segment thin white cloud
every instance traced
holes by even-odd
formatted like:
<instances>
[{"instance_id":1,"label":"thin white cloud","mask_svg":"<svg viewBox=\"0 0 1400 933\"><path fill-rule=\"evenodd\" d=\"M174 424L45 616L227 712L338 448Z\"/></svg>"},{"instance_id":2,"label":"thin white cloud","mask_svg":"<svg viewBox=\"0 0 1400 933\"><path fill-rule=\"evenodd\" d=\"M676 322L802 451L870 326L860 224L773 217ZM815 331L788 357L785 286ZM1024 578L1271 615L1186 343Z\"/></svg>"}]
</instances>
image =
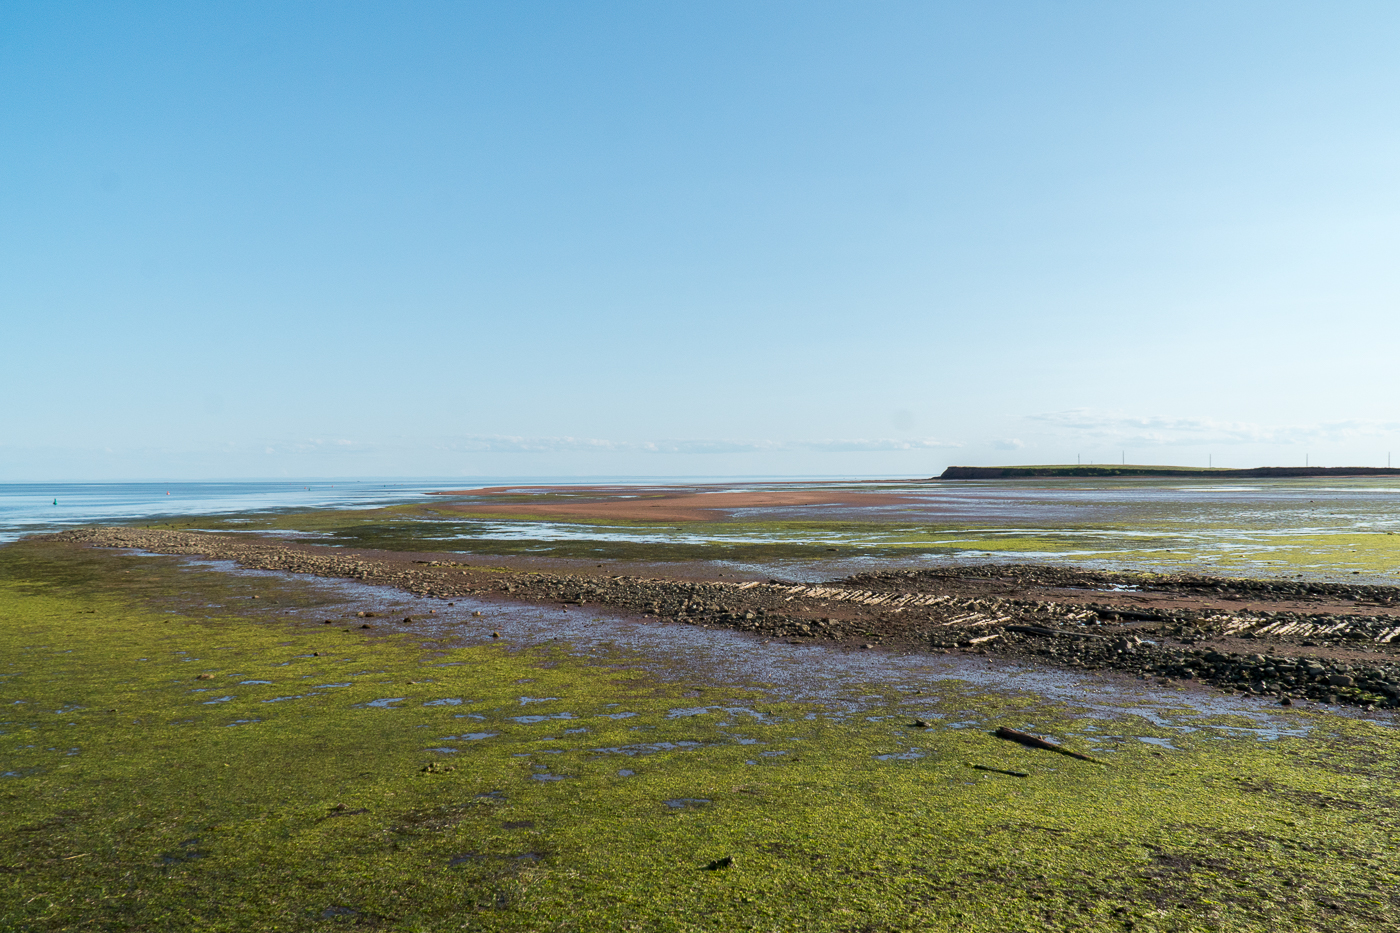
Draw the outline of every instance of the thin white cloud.
<instances>
[{"instance_id":1,"label":"thin white cloud","mask_svg":"<svg viewBox=\"0 0 1400 933\"><path fill-rule=\"evenodd\" d=\"M1053 433L1133 446L1170 446L1186 444L1304 444L1380 437L1400 433L1400 421L1351 420L1311 424L1271 425L1210 419L1155 416L1132 416L1089 409L1076 409L1027 416L1027 420L1044 427Z\"/></svg>"},{"instance_id":2,"label":"thin white cloud","mask_svg":"<svg viewBox=\"0 0 1400 933\"><path fill-rule=\"evenodd\" d=\"M872 452L950 448L961 447L959 443L930 438L912 439L834 439L795 441L717 439L683 439L624 441L566 436L536 437L500 435L481 435L455 438L434 444L436 448L464 452L549 452L592 451L676 454L719 454L786 451L813 452Z\"/></svg>"},{"instance_id":3,"label":"thin white cloud","mask_svg":"<svg viewBox=\"0 0 1400 933\"><path fill-rule=\"evenodd\" d=\"M777 449L819 452L838 452L857 451L861 452L939 449L961 448L962 443L929 438L911 440L890 439L838 440L789 442L780 445Z\"/></svg>"},{"instance_id":4,"label":"thin white cloud","mask_svg":"<svg viewBox=\"0 0 1400 933\"><path fill-rule=\"evenodd\" d=\"M140 456L163 459L214 454L224 458L234 458L252 452L265 456L378 458L383 455L433 451L454 454L491 453L623 453L645 455L683 454L688 455L785 452L813 453L888 452L962 448L961 443L931 438L901 439L884 438L796 440L681 439L655 440L618 440L569 436L464 435L450 438L403 437L390 441L360 441L338 437L318 437L241 443L225 442L202 448L198 445L139 445L105 452L125 456ZM41 452L39 448L26 448L0 443L0 456L31 457ZM80 448L43 448L50 455L74 455Z\"/></svg>"}]
</instances>

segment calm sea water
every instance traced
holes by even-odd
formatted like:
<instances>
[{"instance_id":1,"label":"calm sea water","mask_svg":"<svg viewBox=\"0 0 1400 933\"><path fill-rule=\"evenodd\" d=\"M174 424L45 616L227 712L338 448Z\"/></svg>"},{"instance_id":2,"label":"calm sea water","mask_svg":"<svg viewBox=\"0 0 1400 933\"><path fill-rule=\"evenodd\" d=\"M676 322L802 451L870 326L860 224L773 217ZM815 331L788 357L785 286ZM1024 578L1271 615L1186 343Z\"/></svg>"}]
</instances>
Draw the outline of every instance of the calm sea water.
<instances>
[{"instance_id":1,"label":"calm sea water","mask_svg":"<svg viewBox=\"0 0 1400 933\"><path fill-rule=\"evenodd\" d=\"M27 534L87 524L161 518L314 507L365 508L417 499L431 491L463 483L460 478L451 481L243 482L210 483L0 484L0 541L8 541Z\"/></svg>"},{"instance_id":2,"label":"calm sea water","mask_svg":"<svg viewBox=\"0 0 1400 933\"><path fill-rule=\"evenodd\" d=\"M380 480L157 483L54 483L0 484L0 542L13 540L24 535L96 523L306 508L368 508L417 500L434 491L477 488L486 486L591 483L645 484L659 481L634 477L457 477L447 478ZM714 482L698 478L675 477L664 482Z\"/></svg>"}]
</instances>

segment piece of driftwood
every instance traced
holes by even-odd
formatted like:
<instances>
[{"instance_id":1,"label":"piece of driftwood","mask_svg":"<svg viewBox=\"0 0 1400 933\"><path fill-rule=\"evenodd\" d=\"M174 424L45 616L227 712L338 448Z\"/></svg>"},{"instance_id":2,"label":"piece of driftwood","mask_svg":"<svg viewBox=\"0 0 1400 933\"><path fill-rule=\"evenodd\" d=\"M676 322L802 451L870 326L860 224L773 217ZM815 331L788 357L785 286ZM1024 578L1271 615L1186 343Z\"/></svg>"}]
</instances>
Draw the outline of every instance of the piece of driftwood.
<instances>
[{"instance_id":1,"label":"piece of driftwood","mask_svg":"<svg viewBox=\"0 0 1400 933\"><path fill-rule=\"evenodd\" d=\"M1102 608L1094 610L1101 619L1114 619L1136 621L1162 621L1162 616L1158 613L1149 611L1115 608Z\"/></svg>"},{"instance_id":2,"label":"piece of driftwood","mask_svg":"<svg viewBox=\"0 0 1400 933\"><path fill-rule=\"evenodd\" d=\"M1077 638L1103 638L1110 637L1102 634L1074 631L1067 631L1032 625L1014 624L1005 626L1005 631L1044 636L1053 636Z\"/></svg>"},{"instance_id":3,"label":"piece of driftwood","mask_svg":"<svg viewBox=\"0 0 1400 933\"><path fill-rule=\"evenodd\" d=\"M1001 725L994 734L1001 738L1017 742L1026 746L1056 752L1071 757L1100 765L1105 763L1088 756L1065 748L1058 744L1033 735L1015 730Z\"/></svg>"},{"instance_id":4,"label":"piece of driftwood","mask_svg":"<svg viewBox=\"0 0 1400 933\"><path fill-rule=\"evenodd\" d=\"M1025 778L1030 776L1028 773L992 767L979 764L972 764L971 767L978 770L1002 774L1016 777Z\"/></svg>"}]
</instances>

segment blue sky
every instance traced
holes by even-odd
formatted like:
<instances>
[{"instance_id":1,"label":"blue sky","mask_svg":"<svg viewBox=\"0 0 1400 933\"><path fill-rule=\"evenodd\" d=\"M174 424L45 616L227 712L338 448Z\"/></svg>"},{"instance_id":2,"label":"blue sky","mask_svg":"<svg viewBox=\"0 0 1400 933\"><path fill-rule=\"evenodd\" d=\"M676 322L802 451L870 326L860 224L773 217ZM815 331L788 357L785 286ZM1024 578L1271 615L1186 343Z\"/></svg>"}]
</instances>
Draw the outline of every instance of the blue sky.
<instances>
[{"instance_id":1,"label":"blue sky","mask_svg":"<svg viewBox=\"0 0 1400 933\"><path fill-rule=\"evenodd\" d=\"M0 11L0 291L5 353L0 373L0 480L429 475L931 475L949 464L1117 461L1230 465L1400 463L1400 57L1400 7L1392 3L401 3L79 4L8 2Z\"/></svg>"}]
</instances>

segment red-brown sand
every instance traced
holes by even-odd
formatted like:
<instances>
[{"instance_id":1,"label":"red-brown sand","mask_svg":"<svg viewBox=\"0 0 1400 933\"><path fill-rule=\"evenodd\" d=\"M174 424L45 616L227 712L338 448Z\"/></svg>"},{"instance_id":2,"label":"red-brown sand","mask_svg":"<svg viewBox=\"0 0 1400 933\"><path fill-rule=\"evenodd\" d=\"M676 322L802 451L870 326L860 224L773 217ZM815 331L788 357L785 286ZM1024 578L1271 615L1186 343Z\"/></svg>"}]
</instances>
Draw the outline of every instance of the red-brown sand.
<instances>
[{"instance_id":1,"label":"red-brown sand","mask_svg":"<svg viewBox=\"0 0 1400 933\"><path fill-rule=\"evenodd\" d=\"M495 503L482 501L447 504L447 509L475 514L489 514L612 521L697 522L725 520L743 509L819 505L882 505L912 503L912 498L890 493L863 493L846 488L826 490L809 486L788 490L767 488L749 491L706 492L666 490L644 487L495 487L471 490L445 491L439 495L510 496L517 501ZM578 496L563 501L553 498L537 501L520 498L534 496Z\"/></svg>"}]
</instances>

